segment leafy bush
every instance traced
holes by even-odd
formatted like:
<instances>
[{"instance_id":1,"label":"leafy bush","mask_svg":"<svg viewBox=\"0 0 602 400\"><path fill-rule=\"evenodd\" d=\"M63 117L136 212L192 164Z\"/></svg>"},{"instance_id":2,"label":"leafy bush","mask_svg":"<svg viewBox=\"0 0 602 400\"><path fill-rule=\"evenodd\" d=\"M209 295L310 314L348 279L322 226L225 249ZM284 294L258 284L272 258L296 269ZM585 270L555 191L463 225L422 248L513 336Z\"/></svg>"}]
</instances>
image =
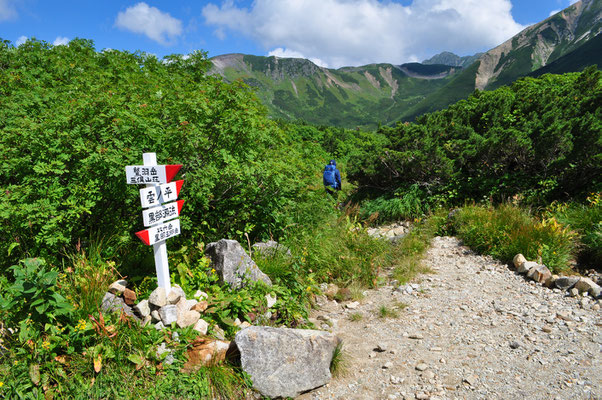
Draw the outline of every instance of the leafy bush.
<instances>
[{"instance_id":1,"label":"leafy bush","mask_svg":"<svg viewBox=\"0 0 602 400\"><path fill-rule=\"evenodd\" d=\"M470 247L481 253L490 255L504 262L510 263L516 254L521 253L529 260L538 261L544 264L554 273L569 269L574 256L574 242L575 234L569 229L558 223L555 218L536 219L518 207L506 204L497 208L481 206L469 206L462 209L455 215L454 227L459 237Z\"/></svg>"},{"instance_id":2,"label":"leafy bush","mask_svg":"<svg viewBox=\"0 0 602 400\"><path fill-rule=\"evenodd\" d=\"M248 87L240 83L227 84L216 78L203 75L208 64L203 53L197 52L187 59L175 55L160 61L152 55L111 50L96 53L91 41L75 39L66 46L54 46L33 39L15 48L7 42L0 43L0 153L3 157L0 173L0 219L0 253L11 256L2 259L6 266L29 254L42 256L55 265L79 240L86 249L89 236L115 237L119 247L140 258L147 249L132 236L140 227L137 188L125 183L124 166L141 164L142 152L155 151L159 163L184 165L180 176L186 180L181 195L187 202L181 220L186 237L173 239L176 245L187 240L204 241L228 237L242 238L245 232L252 238L280 234L292 221L289 214L297 207L300 191L316 180L313 171L315 164L301 152L302 144L288 142L278 127L265 117L265 111ZM317 151L311 158L324 154ZM113 249L104 248L105 255Z\"/></svg>"},{"instance_id":3,"label":"leafy bush","mask_svg":"<svg viewBox=\"0 0 602 400\"><path fill-rule=\"evenodd\" d=\"M348 178L358 186L358 190L371 197L380 196L387 198L414 185L420 187L423 199L431 204L460 205L467 201L493 200L496 204L515 197L527 204L545 205L553 200L582 199L589 193L599 191L602 184L602 109L599 102L602 97L602 72L588 67L584 72L561 75L545 75L538 79L526 78L491 92L476 91L470 98L458 102L445 110L422 116L414 123L399 124L393 128L382 127L371 139L358 142L358 148L349 162Z\"/></svg>"}]
</instances>

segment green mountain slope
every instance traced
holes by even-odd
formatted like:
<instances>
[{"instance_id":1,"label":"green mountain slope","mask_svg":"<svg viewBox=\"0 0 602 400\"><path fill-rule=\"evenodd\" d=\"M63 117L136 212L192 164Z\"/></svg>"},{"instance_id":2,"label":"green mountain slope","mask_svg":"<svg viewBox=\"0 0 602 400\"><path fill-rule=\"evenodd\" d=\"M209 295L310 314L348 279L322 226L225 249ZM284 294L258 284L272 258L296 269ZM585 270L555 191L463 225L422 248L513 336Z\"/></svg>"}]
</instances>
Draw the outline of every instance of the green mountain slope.
<instances>
[{"instance_id":1,"label":"green mountain slope","mask_svg":"<svg viewBox=\"0 0 602 400\"><path fill-rule=\"evenodd\" d=\"M209 74L220 75L228 81L242 80L256 90L258 96L267 107L272 117L288 119L302 119L311 123L333 125L351 128L359 127L374 128L380 123L386 124L398 118L401 111L413 106L447 83L462 68L442 65L425 65L414 63L397 66L389 64L375 64L359 67L348 67L337 69L322 68L305 59L266 57L237 54L229 54L212 58L212 67Z\"/></svg>"},{"instance_id":2,"label":"green mountain slope","mask_svg":"<svg viewBox=\"0 0 602 400\"><path fill-rule=\"evenodd\" d=\"M600 68L602 68L602 34L598 34L596 37L590 40L572 52L529 74L531 76L537 77L547 73L560 74L574 71L578 71L589 65L596 65Z\"/></svg>"},{"instance_id":3,"label":"green mountain slope","mask_svg":"<svg viewBox=\"0 0 602 400\"><path fill-rule=\"evenodd\" d=\"M599 48L599 35L602 31L602 0L582 0L545 20L524 30L509 40L482 55L476 63L467 68L445 86L402 114L402 120L411 120L422 114L444 108L456 101L468 97L475 89L491 90L513 82L521 77L529 75L555 61L567 56L562 63L562 68L558 67L557 72L575 72L583 70L587 66L597 64L602 67L599 54L591 54ZM580 57L572 59L568 55L579 49L583 49L577 53ZM543 70L550 73L554 70Z\"/></svg>"}]
</instances>

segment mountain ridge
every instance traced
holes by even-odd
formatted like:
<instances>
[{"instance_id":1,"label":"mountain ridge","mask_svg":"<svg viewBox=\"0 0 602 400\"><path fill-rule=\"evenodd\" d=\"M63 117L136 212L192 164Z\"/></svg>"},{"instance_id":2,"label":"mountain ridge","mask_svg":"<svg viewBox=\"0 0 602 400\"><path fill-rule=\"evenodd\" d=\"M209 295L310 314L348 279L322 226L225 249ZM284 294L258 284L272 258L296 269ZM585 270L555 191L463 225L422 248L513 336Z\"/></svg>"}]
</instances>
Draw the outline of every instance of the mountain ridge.
<instances>
[{"instance_id":1,"label":"mountain ridge","mask_svg":"<svg viewBox=\"0 0 602 400\"><path fill-rule=\"evenodd\" d=\"M440 53L421 63L407 63L399 65L380 63L334 69L319 66L306 59L255 56L236 53L213 57L209 74L222 76L227 81L242 80L256 90L258 96L274 118L303 119L311 123L333 125L349 128L357 127L373 128L379 125L411 120L427 112L436 111L467 97L475 90L490 90L512 82L562 59L562 65L543 70L552 72L555 68L564 72L579 71L595 62L602 66L595 54L602 53L602 42L595 38L602 33L602 0L582 0L539 23L529 26L505 42L484 53L461 57L449 52ZM573 52L579 57L567 57Z\"/></svg>"}]
</instances>

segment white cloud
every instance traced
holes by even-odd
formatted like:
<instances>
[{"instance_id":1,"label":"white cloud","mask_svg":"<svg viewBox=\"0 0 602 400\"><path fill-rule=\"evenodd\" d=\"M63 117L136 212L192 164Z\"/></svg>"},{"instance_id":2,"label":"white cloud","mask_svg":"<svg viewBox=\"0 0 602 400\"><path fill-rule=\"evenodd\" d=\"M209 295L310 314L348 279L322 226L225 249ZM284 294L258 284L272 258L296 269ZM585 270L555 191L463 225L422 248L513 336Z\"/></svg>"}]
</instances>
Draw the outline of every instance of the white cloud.
<instances>
[{"instance_id":1,"label":"white cloud","mask_svg":"<svg viewBox=\"0 0 602 400\"><path fill-rule=\"evenodd\" d=\"M145 2L140 2L133 6L128 8L123 12L119 12L115 22L116 27L136 33L140 33L161 44L167 45L173 42L177 36L181 35L183 30L181 21L173 17L168 13L161 12L158 8L148 6Z\"/></svg>"},{"instance_id":2,"label":"white cloud","mask_svg":"<svg viewBox=\"0 0 602 400\"><path fill-rule=\"evenodd\" d=\"M561 11L560 9L555 9L557 10L552 10L549 15L550 16L552 16Z\"/></svg>"},{"instance_id":3,"label":"white cloud","mask_svg":"<svg viewBox=\"0 0 602 400\"><path fill-rule=\"evenodd\" d=\"M490 49L508 39L524 28L514 20L510 12L512 5L510 0L415 0L408 6L389 0L255 0L249 9L239 7L231 0L225 0L219 5L211 3L202 8L206 23L217 27L223 34L225 30L236 31L257 41L267 50L301 54L309 58L316 58L333 67L383 62L401 63L413 59L424 59L445 50L464 55Z\"/></svg>"},{"instance_id":4,"label":"white cloud","mask_svg":"<svg viewBox=\"0 0 602 400\"><path fill-rule=\"evenodd\" d=\"M28 37L26 36L21 36L16 40L15 45L18 46L19 46L24 43L28 40Z\"/></svg>"},{"instance_id":5,"label":"white cloud","mask_svg":"<svg viewBox=\"0 0 602 400\"><path fill-rule=\"evenodd\" d=\"M14 6L14 1L8 0L0 0L0 21L8 20L16 18L18 15L15 7Z\"/></svg>"},{"instance_id":6,"label":"white cloud","mask_svg":"<svg viewBox=\"0 0 602 400\"><path fill-rule=\"evenodd\" d=\"M328 67L328 64L321 60L317 58L307 57L301 53L291 50L283 48L276 48L268 53L268 56L273 56L281 58L299 58L308 59L318 66L324 67Z\"/></svg>"},{"instance_id":7,"label":"white cloud","mask_svg":"<svg viewBox=\"0 0 602 400\"><path fill-rule=\"evenodd\" d=\"M63 37L59 36L54 40L53 45L55 46L66 45L69 43L70 39L66 37Z\"/></svg>"}]
</instances>

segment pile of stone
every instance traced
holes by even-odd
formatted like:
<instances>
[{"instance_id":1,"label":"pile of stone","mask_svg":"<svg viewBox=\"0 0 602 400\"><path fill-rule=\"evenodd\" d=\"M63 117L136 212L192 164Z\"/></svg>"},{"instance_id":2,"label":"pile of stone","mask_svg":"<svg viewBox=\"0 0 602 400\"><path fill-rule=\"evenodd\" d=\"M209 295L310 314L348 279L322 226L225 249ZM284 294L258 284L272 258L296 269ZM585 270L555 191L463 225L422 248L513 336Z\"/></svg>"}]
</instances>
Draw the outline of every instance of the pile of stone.
<instances>
[{"instance_id":1,"label":"pile of stone","mask_svg":"<svg viewBox=\"0 0 602 400\"><path fill-rule=\"evenodd\" d=\"M395 243L403 238L411 229L411 222L407 221L400 221L391 224L377 227L372 227L367 229L367 234L373 237L383 239L389 240L391 243Z\"/></svg>"},{"instance_id":2,"label":"pile of stone","mask_svg":"<svg viewBox=\"0 0 602 400\"><path fill-rule=\"evenodd\" d=\"M568 294L574 297L580 294L586 293L595 298L602 298L602 288L590 278L577 276L561 276L553 274L546 266L532 261L527 261L525 257L521 254L517 254L513 260L514 265L518 273L525 274L527 278L536 281L549 288L556 288L568 292Z\"/></svg>"}]
</instances>

